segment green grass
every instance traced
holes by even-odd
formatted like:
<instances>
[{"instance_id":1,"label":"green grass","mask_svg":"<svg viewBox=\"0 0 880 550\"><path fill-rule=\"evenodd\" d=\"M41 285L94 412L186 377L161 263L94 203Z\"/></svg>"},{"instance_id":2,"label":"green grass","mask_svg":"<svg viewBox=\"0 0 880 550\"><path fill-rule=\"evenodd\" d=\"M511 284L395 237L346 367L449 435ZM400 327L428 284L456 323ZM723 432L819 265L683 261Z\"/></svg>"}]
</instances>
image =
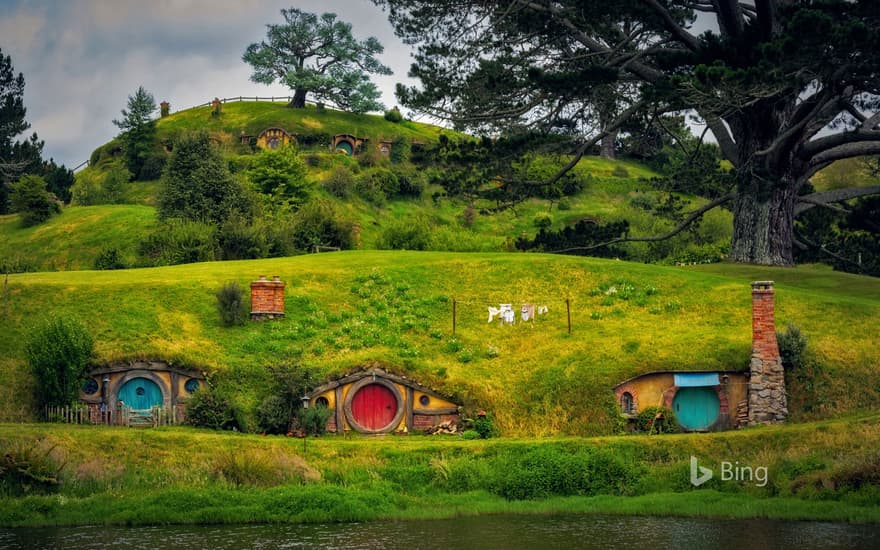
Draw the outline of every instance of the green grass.
<instances>
[{"instance_id":1,"label":"green grass","mask_svg":"<svg viewBox=\"0 0 880 550\"><path fill-rule=\"evenodd\" d=\"M32 492L0 498L0 525L44 525L354 521L377 519L424 519L488 513L553 513L564 512L825 520L864 522L880 522L880 493L870 480L877 470L880 417L874 414L799 425L766 427L714 434L580 438L463 440L457 437L321 437L307 440L214 432L184 428L133 429L58 425L0 425L0 450L31 444L44 451L56 469L61 465L58 492L44 496ZM717 469L721 460L769 468L766 486L718 480ZM716 478L699 489L689 484L689 459L692 455L716 470ZM505 497L506 488L524 483L548 490L541 496L531 498ZM250 475L244 483L229 476L228 465L233 455ZM572 468L529 467L522 457L539 456ZM613 485L596 485L596 479L609 477L611 463L626 479ZM588 477L579 477L580 460L589 456L605 458L588 464Z\"/></svg>"},{"instance_id":2,"label":"green grass","mask_svg":"<svg viewBox=\"0 0 880 550\"><path fill-rule=\"evenodd\" d=\"M71 270L92 269L98 252L106 247L115 246L132 261L138 245L145 235L157 225L155 210L151 207L131 205L121 205L115 206L103 205L86 207L68 207L44 224L28 228L20 228L17 214L0 216L0 261L6 260L15 265L21 265L33 270Z\"/></svg>"},{"instance_id":3,"label":"green grass","mask_svg":"<svg viewBox=\"0 0 880 550\"><path fill-rule=\"evenodd\" d=\"M23 361L23 344L31 327L48 313L67 313L87 324L96 340L96 364L135 358L164 359L215 373L215 381L233 388L242 407L251 411L268 390L267 367L296 361L332 377L373 361L439 389L469 406L492 410L506 435L606 434L613 428L612 386L638 373L667 369L747 369L751 343L749 280L777 279L777 327L798 323L828 381L809 390L826 404L822 410L792 410L795 420L875 407L880 384L880 351L875 344L875 321L880 315L880 281L807 266L788 270L733 267L724 275L725 265L711 266L715 273L607 260L532 254L467 254L363 251L255 261L221 262L110 272L29 273L9 276L8 313L0 339L0 413L7 419L28 418L30 380ZM279 275L286 284L287 317L280 321L225 328L215 308L214 291L230 279L246 285L260 275ZM550 313L531 325L501 326L487 323L487 305L532 303L548 305ZM631 296L607 295L600 289L625 284L634 287ZM572 335L566 329L566 299L571 303ZM452 334L452 300L457 301L456 335Z\"/></svg>"},{"instance_id":4,"label":"green grass","mask_svg":"<svg viewBox=\"0 0 880 550\"><path fill-rule=\"evenodd\" d=\"M178 112L159 120L157 127L159 139L167 138L179 132L200 129L213 133L224 134L229 143L236 142L241 132L255 137L266 128L279 127L292 134L309 134L322 133L331 135L348 134L368 138L375 143L382 139L392 139L400 137L426 141L435 141L441 132L455 133L429 124L407 121L397 124L387 121L380 115L360 115L329 109L319 112L311 105L303 109L288 109L285 103L255 102L224 103L221 116L217 117L211 116L211 107L202 107Z\"/></svg>"}]
</instances>

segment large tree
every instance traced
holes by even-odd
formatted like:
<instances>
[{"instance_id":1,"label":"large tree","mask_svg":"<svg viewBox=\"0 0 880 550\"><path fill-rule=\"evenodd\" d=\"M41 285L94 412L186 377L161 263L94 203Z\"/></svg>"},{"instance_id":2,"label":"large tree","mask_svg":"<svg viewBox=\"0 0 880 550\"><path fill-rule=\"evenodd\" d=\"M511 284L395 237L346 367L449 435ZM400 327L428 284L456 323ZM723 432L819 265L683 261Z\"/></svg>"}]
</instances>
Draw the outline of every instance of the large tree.
<instances>
[{"instance_id":1,"label":"large tree","mask_svg":"<svg viewBox=\"0 0 880 550\"><path fill-rule=\"evenodd\" d=\"M153 95L145 90L143 86L139 86L134 95L128 96L127 109L121 109L122 118L113 120L113 124L120 128L122 132L120 136L123 142L127 168L135 178L139 178L141 171L155 144L156 123L152 116L157 108Z\"/></svg>"},{"instance_id":2,"label":"large tree","mask_svg":"<svg viewBox=\"0 0 880 550\"><path fill-rule=\"evenodd\" d=\"M801 194L810 177L837 159L880 153L880 11L873 0L373 0L388 10L392 24L405 42L419 46L410 73L421 80L421 88L398 87L398 98L406 105L473 130L496 130L525 125L550 131L578 129L579 137L572 166L588 149L636 115L695 111L711 129L725 158L733 164L737 180L731 190L702 209L732 202L734 229L730 255L736 261L776 265L793 264L793 219L797 211L880 191L878 187L838 190L832 193ZM637 93L618 95L614 121L602 121L602 91L611 86L624 86Z\"/></svg>"},{"instance_id":3,"label":"large tree","mask_svg":"<svg viewBox=\"0 0 880 550\"><path fill-rule=\"evenodd\" d=\"M23 101L25 81L22 73L15 74L10 56L5 56L0 48L0 215L8 212L9 185L23 175L39 172L42 164L41 157L43 145L35 133L21 142L15 138L30 128L30 124L25 120L26 110Z\"/></svg>"},{"instance_id":4,"label":"large tree","mask_svg":"<svg viewBox=\"0 0 880 550\"><path fill-rule=\"evenodd\" d=\"M369 74L391 75L391 70L379 62L375 56L385 50L376 38L370 37L362 42L353 37L351 24L336 20L336 14L326 13L320 16L295 9L281 9L285 24L267 24L267 41L249 44L242 59L253 67L254 72L251 78L254 82L271 84L277 80L295 91L290 107L303 108L308 94L312 94L317 101L330 101L343 109L358 113L383 109L377 87L369 80Z\"/></svg>"}]
</instances>

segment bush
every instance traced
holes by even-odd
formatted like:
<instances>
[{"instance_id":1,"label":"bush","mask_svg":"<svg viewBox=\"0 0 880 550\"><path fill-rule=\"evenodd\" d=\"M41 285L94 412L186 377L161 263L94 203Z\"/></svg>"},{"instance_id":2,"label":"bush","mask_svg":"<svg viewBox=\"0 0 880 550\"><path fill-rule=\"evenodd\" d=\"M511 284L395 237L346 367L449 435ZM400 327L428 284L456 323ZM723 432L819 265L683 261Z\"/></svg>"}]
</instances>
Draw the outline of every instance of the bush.
<instances>
[{"instance_id":1,"label":"bush","mask_svg":"<svg viewBox=\"0 0 880 550\"><path fill-rule=\"evenodd\" d=\"M86 378L86 369L93 350L93 339L83 325L74 319L63 317L53 317L40 324L30 335L25 346L25 354L36 381L35 387L36 401L41 406L61 406L70 404L77 399L81 387Z\"/></svg>"},{"instance_id":2,"label":"bush","mask_svg":"<svg viewBox=\"0 0 880 550\"><path fill-rule=\"evenodd\" d=\"M549 229L552 224L552 218L550 214L546 212L537 212L533 219L533 226L540 230L541 229Z\"/></svg>"},{"instance_id":3,"label":"bush","mask_svg":"<svg viewBox=\"0 0 880 550\"><path fill-rule=\"evenodd\" d=\"M335 166L328 177L322 184L327 191L332 195L339 198L348 198L355 192L356 182L351 170L344 166Z\"/></svg>"},{"instance_id":4,"label":"bush","mask_svg":"<svg viewBox=\"0 0 880 550\"><path fill-rule=\"evenodd\" d=\"M384 116L384 120L394 123L400 123L403 119L402 115L397 107L392 108L392 109L385 111Z\"/></svg>"},{"instance_id":5,"label":"bush","mask_svg":"<svg viewBox=\"0 0 880 550\"><path fill-rule=\"evenodd\" d=\"M8 440L0 443L0 495L16 496L45 493L56 490L60 484L60 475L63 464L59 465L52 455L55 446L47 447L45 443L34 441L26 441L14 442Z\"/></svg>"},{"instance_id":6,"label":"bush","mask_svg":"<svg viewBox=\"0 0 880 550\"><path fill-rule=\"evenodd\" d=\"M305 166L294 146L286 146L275 150L265 149L257 155L246 172L248 178L261 193L289 201L293 205L298 206L304 203L308 198L312 187L307 180Z\"/></svg>"},{"instance_id":7,"label":"bush","mask_svg":"<svg viewBox=\"0 0 880 550\"><path fill-rule=\"evenodd\" d=\"M229 399L219 393L213 388L209 386L202 386L186 404L186 423L193 426L219 430L237 430L241 427L236 419L237 414L233 405Z\"/></svg>"},{"instance_id":8,"label":"bush","mask_svg":"<svg viewBox=\"0 0 880 550\"><path fill-rule=\"evenodd\" d=\"M479 416L472 422L472 429L477 432L482 439L487 439L496 435L497 431L493 419L490 415L486 414L487 415Z\"/></svg>"},{"instance_id":9,"label":"bush","mask_svg":"<svg viewBox=\"0 0 880 550\"><path fill-rule=\"evenodd\" d=\"M667 409L663 407L647 407L637 415L634 425L636 431L650 434L659 433L674 433L679 431L679 427L674 413L671 409Z\"/></svg>"},{"instance_id":10,"label":"bush","mask_svg":"<svg viewBox=\"0 0 880 550\"><path fill-rule=\"evenodd\" d=\"M229 281L215 293L217 300L217 306L223 326L241 325L245 324L249 316L246 294L243 288L236 281Z\"/></svg>"},{"instance_id":11,"label":"bush","mask_svg":"<svg viewBox=\"0 0 880 550\"><path fill-rule=\"evenodd\" d=\"M104 192L102 183L93 170L85 170L75 175L75 182L71 189L71 204L78 206L87 206L101 204L105 203Z\"/></svg>"},{"instance_id":12,"label":"bush","mask_svg":"<svg viewBox=\"0 0 880 550\"><path fill-rule=\"evenodd\" d=\"M215 228L209 224L193 221L171 220L150 234L139 244L139 252L146 260L148 265L158 266L211 261L215 259Z\"/></svg>"},{"instance_id":13,"label":"bush","mask_svg":"<svg viewBox=\"0 0 880 550\"><path fill-rule=\"evenodd\" d=\"M392 221L383 231L376 244L378 249L404 250L424 250L428 249L431 238L431 231L428 225L423 219L418 218L416 219L401 219Z\"/></svg>"},{"instance_id":14,"label":"bush","mask_svg":"<svg viewBox=\"0 0 880 550\"><path fill-rule=\"evenodd\" d=\"M121 204L125 201L126 192L133 175L124 167L114 167L105 174L101 187L103 191L103 204Z\"/></svg>"},{"instance_id":15,"label":"bush","mask_svg":"<svg viewBox=\"0 0 880 550\"><path fill-rule=\"evenodd\" d=\"M338 247L344 249L351 248L353 223L341 216L329 202L312 200L296 212L292 219L291 240L294 247L299 250L311 250L317 246Z\"/></svg>"},{"instance_id":16,"label":"bush","mask_svg":"<svg viewBox=\"0 0 880 550\"><path fill-rule=\"evenodd\" d=\"M418 198L422 196L426 186L426 179L423 173L414 169L409 170L400 170L396 172L398 183L398 196L405 197Z\"/></svg>"},{"instance_id":17,"label":"bush","mask_svg":"<svg viewBox=\"0 0 880 550\"><path fill-rule=\"evenodd\" d=\"M316 436L321 435L326 432L326 425L332 413L326 406L318 405L312 407L299 409L297 415L297 419L299 427L305 434Z\"/></svg>"},{"instance_id":18,"label":"bush","mask_svg":"<svg viewBox=\"0 0 880 550\"><path fill-rule=\"evenodd\" d=\"M167 155L163 152L156 152L149 155L145 160L139 174L139 180L157 180L161 178L165 166L167 162Z\"/></svg>"},{"instance_id":19,"label":"bush","mask_svg":"<svg viewBox=\"0 0 880 550\"><path fill-rule=\"evenodd\" d=\"M807 338L801 332L797 325L790 323L787 327L785 332L777 332L777 338L781 359L784 369L796 369L804 365L807 345Z\"/></svg>"},{"instance_id":20,"label":"bush","mask_svg":"<svg viewBox=\"0 0 880 550\"><path fill-rule=\"evenodd\" d=\"M12 184L12 191L10 197L12 209L20 214L20 222L22 227L30 227L41 223L47 220L54 214L60 212L60 207L47 190L47 185L43 177L32 175L26 175L17 182Z\"/></svg>"},{"instance_id":21,"label":"bush","mask_svg":"<svg viewBox=\"0 0 880 550\"><path fill-rule=\"evenodd\" d=\"M126 269L126 265L118 248L116 247L106 247L101 249L96 257L94 265L96 270L109 270Z\"/></svg>"},{"instance_id":22,"label":"bush","mask_svg":"<svg viewBox=\"0 0 880 550\"><path fill-rule=\"evenodd\" d=\"M256 410L256 420L259 431L269 434L286 434L289 430L292 418L292 408L288 400L278 395L273 395L265 398Z\"/></svg>"},{"instance_id":23,"label":"bush","mask_svg":"<svg viewBox=\"0 0 880 550\"><path fill-rule=\"evenodd\" d=\"M224 260L236 260L265 258L269 253L269 245L267 237L262 227L251 223L238 214L233 214L221 227L217 235L218 246Z\"/></svg>"},{"instance_id":24,"label":"bush","mask_svg":"<svg viewBox=\"0 0 880 550\"><path fill-rule=\"evenodd\" d=\"M411 142L409 139L402 137L397 137L392 143L390 157L391 162L395 164L399 164L410 160L412 147Z\"/></svg>"},{"instance_id":25,"label":"bush","mask_svg":"<svg viewBox=\"0 0 880 550\"><path fill-rule=\"evenodd\" d=\"M356 191L363 199L372 204L378 206L384 205L388 197L396 195L399 191L399 182L395 174L390 170L383 168L379 168L363 172L357 180L356 185Z\"/></svg>"},{"instance_id":26,"label":"bush","mask_svg":"<svg viewBox=\"0 0 880 550\"><path fill-rule=\"evenodd\" d=\"M618 178L628 178L629 174L628 170L624 166L618 165L612 171L611 175Z\"/></svg>"}]
</instances>

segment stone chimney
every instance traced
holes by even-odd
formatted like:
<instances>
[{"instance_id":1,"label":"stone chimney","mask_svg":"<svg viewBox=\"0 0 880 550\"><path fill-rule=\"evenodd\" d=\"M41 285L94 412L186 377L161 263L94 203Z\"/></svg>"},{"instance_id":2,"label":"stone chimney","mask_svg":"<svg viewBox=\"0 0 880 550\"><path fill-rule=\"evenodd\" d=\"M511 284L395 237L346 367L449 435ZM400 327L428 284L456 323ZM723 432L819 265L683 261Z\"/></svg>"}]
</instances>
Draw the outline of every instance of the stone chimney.
<instances>
[{"instance_id":1,"label":"stone chimney","mask_svg":"<svg viewBox=\"0 0 880 550\"><path fill-rule=\"evenodd\" d=\"M783 368L776 338L774 318L774 293L772 281L757 281L752 283L752 350L750 366L749 393L749 425L753 425L784 422L788 414Z\"/></svg>"},{"instance_id":2,"label":"stone chimney","mask_svg":"<svg viewBox=\"0 0 880 550\"><path fill-rule=\"evenodd\" d=\"M274 276L272 280L267 280L265 276L261 275L258 280L251 283L251 320L258 320L272 319L284 316L284 295L285 283L280 280L280 277Z\"/></svg>"}]
</instances>

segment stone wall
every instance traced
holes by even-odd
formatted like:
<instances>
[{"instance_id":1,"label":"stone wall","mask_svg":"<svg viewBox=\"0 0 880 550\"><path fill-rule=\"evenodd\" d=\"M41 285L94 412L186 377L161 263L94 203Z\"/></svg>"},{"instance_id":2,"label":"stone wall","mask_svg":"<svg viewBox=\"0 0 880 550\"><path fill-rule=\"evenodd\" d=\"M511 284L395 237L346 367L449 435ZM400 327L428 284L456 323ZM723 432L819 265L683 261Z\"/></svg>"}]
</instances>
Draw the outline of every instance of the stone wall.
<instances>
[{"instance_id":1,"label":"stone wall","mask_svg":"<svg viewBox=\"0 0 880 550\"><path fill-rule=\"evenodd\" d=\"M774 315L774 293L772 281L752 282L752 350L750 366L748 409L748 424L753 425L785 422L788 413L783 367L776 338Z\"/></svg>"}]
</instances>

